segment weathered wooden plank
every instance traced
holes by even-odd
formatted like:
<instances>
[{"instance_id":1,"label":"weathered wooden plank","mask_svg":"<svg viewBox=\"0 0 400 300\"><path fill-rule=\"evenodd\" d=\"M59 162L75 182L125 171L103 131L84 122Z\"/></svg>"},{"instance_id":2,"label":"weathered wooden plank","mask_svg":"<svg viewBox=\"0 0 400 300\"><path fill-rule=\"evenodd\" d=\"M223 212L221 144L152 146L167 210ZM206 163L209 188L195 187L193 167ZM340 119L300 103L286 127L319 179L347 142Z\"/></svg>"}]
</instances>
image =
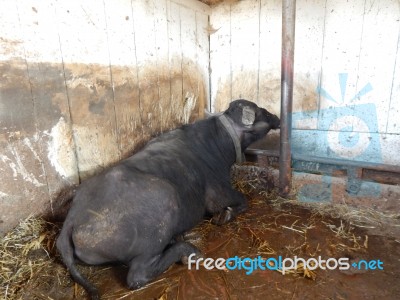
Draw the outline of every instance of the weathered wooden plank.
<instances>
[{"instance_id":1,"label":"weathered wooden plank","mask_svg":"<svg viewBox=\"0 0 400 300\"><path fill-rule=\"evenodd\" d=\"M321 69L322 51L324 33L325 11L325 3L317 0L300 0L296 2L296 20L295 43L294 66L294 79L293 102L293 109L298 119L302 119L301 122L293 122L294 128L313 129L317 129L317 122L307 121L307 118L316 119L318 107L319 96L317 90L320 80Z\"/></svg>"},{"instance_id":2,"label":"weathered wooden plank","mask_svg":"<svg viewBox=\"0 0 400 300\"><path fill-rule=\"evenodd\" d=\"M325 90L332 97L321 97L320 108L323 109L334 106L341 106L352 97L356 94L356 86L362 34L364 3L363 1L327 0L326 5L325 27L323 53L322 70L321 89ZM343 76L338 79L339 74L343 74Z\"/></svg>"},{"instance_id":3,"label":"weathered wooden plank","mask_svg":"<svg viewBox=\"0 0 400 300\"><path fill-rule=\"evenodd\" d=\"M157 73L158 99L158 106L160 111L159 122L160 131L162 132L169 129L175 125L171 120L171 113L173 113L170 108L171 106L171 83L169 57L169 35L168 28L169 30L168 15L168 0L154 1L154 24L156 44L157 68L159 70Z\"/></svg>"},{"instance_id":4,"label":"weathered wooden plank","mask_svg":"<svg viewBox=\"0 0 400 300\"><path fill-rule=\"evenodd\" d=\"M50 203L45 203L43 199L37 198L37 206L41 208L42 212L49 209L53 213L68 200L68 191L75 185L79 183L75 150L75 146L72 136L72 131L61 56L60 47L56 24L54 2L46 3L36 0L32 0L24 5L17 3L22 32L24 41L25 55L32 99L33 110L37 132L34 137L28 137L25 141L26 146L31 150L34 157L40 161L50 198ZM61 194L65 195L59 198Z\"/></svg>"},{"instance_id":5,"label":"weathered wooden plank","mask_svg":"<svg viewBox=\"0 0 400 300\"><path fill-rule=\"evenodd\" d=\"M210 24L208 30L210 37L210 68L211 112L223 111L227 107L232 98L232 92L231 85L232 81L231 64L231 28L230 5L226 3L222 3L222 4L212 9L210 17Z\"/></svg>"},{"instance_id":6,"label":"weathered wooden plank","mask_svg":"<svg viewBox=\"0 0 400 300\"><path fill-rule=\"evenodd\" d=\"M107 40L104 6L95 1L71 1L67 2L58 2L56 7L62 55L63 59L68 95L74 137L77 149L78 165L80 177L85 178L103 169L120 158L118 142L116 135L116 118L114 106L114 96L111 81L109 58L109 52Z\"/></svg>"},{"instance_id":7,"label":"weathered wooden plank","mask_svg":"<svg viewBox=\"0 0 400 300\"><path fill-rule=\"evenodd\" d=\"M38 137L35 110L27 68L27 62L25 57L24 36L21 27L25 20L21 20L17 5L14 1L12 5L8 2L0 11L0 17L2 21L0 32L5 48L2 54L2 60L0 64L0 107L1 114L0 127L0 169L2 173L2 179L0 183L0 234L16 225L20 219L25 218L28 214L40 211L42 207L33 205L35 200L40 199L44 202L49 202L49 195L47 187L46 176L37 148L33 146L37 141ZM12 29L13 36L3 31Z\"/></svg>"},{"instance_id":8,"label":"weathered wooden plank","mask_svg":"<svg viewBox=\"0 0 400 300\"><path fill-rule=\"evenodd\" d=\"M390 89L391 91L389 103L389 111L387 119L387 125L386 132L391 133L400 134L400 100L399 102L400 96L400 30L399 28L398 35L397 49L396 56L396 60L394 65L394 69L392 81L392 85Z\"/></svg>"},{"instance_id":9,"label":"weathered wooden plank","mask_svg":"<svg viewBox=\"0 0 400 300\"><path fill-rule=\"evenodd\" d=\"M387 129L387 133L398 134L400 134L400 101L397 99L400 99L400 67L399 69L398 66L396 71L393 78L393 84L391 90L391 98L389 111L387 119L388 120ZM398 54L397 63L396 62L397 67L400 61L400 55Z\"/></svg>"},{"instance_id":10,"label":"weathered wooden plank","mask_svg":"<svg viewBox=\"0 0 400 300\"><path fill-rule=\"evenodd\" d=\"M143 137L141 117L140 111L138 78L135 53L136 49L135 43L134 20L132 13L131 0L123 0L119 1L119 5L115 5L115 1L104 0L106 20L108 45L110 59L111 75L114 94L114 103L116 118L117 133L121 157L125 157L132 153L133 149L143 142Z\"/></svg>"},{"instance_id":11,"label":"weathered wooden plank","mask_svg":"<svg viewBox=\"0 0 400 300\"><path fill-rule=\"evenodd\" d=\"M211 107L210 98L210 90L209 69L210 65L209 54L210 49L208 28L209 24L209 15L198 12L196 12L196 39L197 49L196 53L197 57L197 65L200 69L201 77L198 81L198 87L199 91L203 93L206 103L206 108L210 111ZM203 92L201 90L202 82L204 85Z\"/></svg>"},{"instance_id":12,"label":"weathered wooden plank","mask_svg":"<svg viewBox=\"0 0 400 300\"><path fill-rule=\"evenodd\" d=\"M169 65L170 69L171 91L171 106L168 112L168 117L177 125L180 121L179 116L175 113L183 101L183 87L182 64L181 34L180 11L180 6L171 1L167 3L168 32L169 42Z\"/></svg>"},{"instance_id":13,"label":"weathered wooden plank","mask_svg":"<svg viewBox=\"0 0 400 300\"><path fill-rule=\"evenodd\" d=\"M143 130L145 140L151 136L160 132L160 125L159 121L160 117L159 96L157 68L156 35L154 25L154 1L132 1L132 10L134 22L135 34L136 53L138 73L140 100L140 106Z\"/></svg>"},{"instance_id":14,"label":"weathered wooden plank","mask_svg":"<svg viewBox=\"0 0 400 300\"><path fill-rule=\"evenodd\" d=\"M356 86L355 95L350 95L352 103L356 104L371 103L375 105L377 117L378 127L378 131L382 133L386 132L387 128L387 121L389 117L390 101L392 90L393 77L395 72L396 56L398 49L398 39L400 27L399 17L400 13L399 2L394 0L378 1L366 0L363 22L363 32L361 44L359 65ZM398 13L392 13L397 10Z\"/></svg>"},{"instance_id":15,"label":"weathered wooden plank","mask_svg":"<svg viewBox=\"0 0 400 300\"><path fill-rule=\"evenodd\" d=\"M260 13L260 56L259 79L259 94L260 104L268 110L279 115L280 109L281 57L281 50L282 2L279 0L275 0L271 1L267 0L261 0Z\"/></svg>"},{"instance_id":16,"label":"weathered wooden plank","mask_svg":"<svg viewBox=\"0 0 400 300\"><path fill-rule=\"evenodd\" d=\"M171 78L171 106L177 123L186 123L202 117L207 97L205 94L206 85L209 77L208 67L209 45L208 36L205 30L208 24L208 16L211 10L208 6L200 2L191 0L187 1L178 0L168 1L168 13L169 58ZM202 71L206 68L206 77L202 76ZM200 59L199 55L204 55Z\"/></svg>"},{"instance_id":17,"label":"weathered wooden plank","mask_svg":"<svg viewBox=\"0 0 400 300\"><path fill-rule=\"evenodd\" d=\"M249 0L242 1L232 4L231 9L231 57L232 79L232 100L242 98L258 102L259 88L259 63L260 55L259 51L260 35L260 0Z\"/></svg>"},{"instance_id":18,"label":"weathered wooden plank","mask_svg":"<svg viewBox=\"0 0 400 300\"><path fill-rule=\"evenodd\" d=\"M199 98L199 91L200 93L198 82L199 69L196 64L197 60L197 49L196 45L197 41L196 28L196 12L185 7L180 7L181 37L182 65L182 76L183 80L182 93L182 100L183 112L181 118L182 123L188 123L198 118L200 113L198 104ZM203 111L204 107L201 108Z\"/></svg>"}]
</instances>

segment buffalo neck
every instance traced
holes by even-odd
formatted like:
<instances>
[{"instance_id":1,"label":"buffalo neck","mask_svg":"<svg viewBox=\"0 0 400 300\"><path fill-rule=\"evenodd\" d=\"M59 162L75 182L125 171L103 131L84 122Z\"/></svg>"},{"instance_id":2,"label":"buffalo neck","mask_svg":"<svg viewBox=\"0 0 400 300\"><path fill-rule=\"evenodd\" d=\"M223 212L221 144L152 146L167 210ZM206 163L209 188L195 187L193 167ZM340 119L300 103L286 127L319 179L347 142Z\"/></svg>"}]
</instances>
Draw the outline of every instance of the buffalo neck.
<instances>
[{"instance_id":1,"label":"buffalo neck","mask_svg":"<svg viewBox=\"0 0 400 300\"><path fill-rule=\"evenodd\" d=\"M229 134L217 117L212 117L210 118L201 120L189 126L185 126L183 127L187 135L192 138L191 148L193 152L197 153L204 163L208 165L212 168L221 168L221 167L229 169L235 162L236 158L234 144Z\"/></svg>"},{"instance_id":2,"label":"buffalo neck","mask_svg":"<svg viewBox=\"0 0 400 300\"><path fill-rule=\"evenodd\" d=\"M243 154L241 148L241 144L240 139L235 130L231 122L229 117L228 117L224 114L223 114L218 117L217 117L223 126L223 127L229 135L234 145L236 156L236 163L238 163L239 164L243 162Z\"/></svg>"}]
</instances>

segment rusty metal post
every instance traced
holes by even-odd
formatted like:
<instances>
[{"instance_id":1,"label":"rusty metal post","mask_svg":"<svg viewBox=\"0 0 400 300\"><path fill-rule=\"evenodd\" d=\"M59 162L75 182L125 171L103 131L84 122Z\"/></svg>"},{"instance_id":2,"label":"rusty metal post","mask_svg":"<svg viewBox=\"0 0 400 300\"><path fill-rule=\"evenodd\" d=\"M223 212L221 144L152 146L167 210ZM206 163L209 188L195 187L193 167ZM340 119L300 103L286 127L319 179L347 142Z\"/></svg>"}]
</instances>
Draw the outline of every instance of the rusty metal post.
<instances>
[{"instance_id":1,"label":"rusty metal post","mask_svg":"<svg viewBox=\"0 0 400 300\"><path fill-rule=\"evenodd\" d=\"M292 173L291 164L291 142L292 120L293 87L293 75L294 55L295 33L295 20L296 0L282 0L282 46L281 69L281 113L280 118L281 122L280 137L279 185L279 192L281 196L286 197L289 195L291 188Z\"/></svg>"}]
</instances>

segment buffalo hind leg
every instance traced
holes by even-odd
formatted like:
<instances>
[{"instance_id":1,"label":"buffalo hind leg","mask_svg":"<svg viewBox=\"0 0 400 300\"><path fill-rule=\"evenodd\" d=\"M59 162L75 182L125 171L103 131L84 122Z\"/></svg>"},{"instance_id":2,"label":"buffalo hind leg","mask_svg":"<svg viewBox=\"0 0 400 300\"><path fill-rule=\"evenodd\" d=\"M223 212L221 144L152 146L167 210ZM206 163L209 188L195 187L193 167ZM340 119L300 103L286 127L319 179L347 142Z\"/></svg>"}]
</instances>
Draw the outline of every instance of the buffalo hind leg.
<instances>
[{"instance_id":1,"label":"buffalo hind leg","mask_svg":"<svg viewBox=\"0 0 400 300\"><path fill-rule=\"evenodd\" d=\"M143 286L165 271L173 264L180 261L186 262L189 255L193 253L199 256L200 252L196 247L189 243L185 242L176 242L165 249L164 252L155 256L142 255L134 258L129 264L129 270L127 278L127 284L130 289L137 289Z\"/></svg>"}]
</instances>

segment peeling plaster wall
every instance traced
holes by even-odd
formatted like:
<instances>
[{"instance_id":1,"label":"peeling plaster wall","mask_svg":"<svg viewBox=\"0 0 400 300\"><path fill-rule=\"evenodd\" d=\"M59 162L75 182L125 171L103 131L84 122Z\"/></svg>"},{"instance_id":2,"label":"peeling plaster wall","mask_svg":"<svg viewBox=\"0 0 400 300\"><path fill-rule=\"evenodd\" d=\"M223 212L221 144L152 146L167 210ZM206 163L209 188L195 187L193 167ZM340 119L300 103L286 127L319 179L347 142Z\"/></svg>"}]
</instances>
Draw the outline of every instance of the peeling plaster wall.
<instances>
[{"instance_id":1,"label":"peeling plaster wall","mask_svg":"<svg viewBox=\"0 0 400 300\"><path fill-rule=\"evenodd\" d=\"M340 0L298 0L296 12L293 123L292 143L294 152L309 155L399 165L400 129L400 2L396 0L358 0L354 1ZM232 99L243 97L254 101L275 113L280 114L281 21L282 0L244 0L224 2L212 8L210 19L210 34L211 106L214 111L224 110Z\"/></svg>"},{"instance_id":2,"label":"peeling plaster wall","mask_svg":"<svg viewBox=\"0 0 400 300\"><path fill-rule=\"evenodd\" d=\"M28 0L18 1L0 2L0 170L1 174L0 191L0 235L30 214L56 214L70 197L75 186L81 181L99 172L111 164L124 158L140 147L151 137L183 123L188 123L202 117L203 111L208 104L208 64L209 54L208 25L209 7L194 0L181 1L157 0L138 1L122 0L86 1Z\"/></svg>"}]
</instances>

